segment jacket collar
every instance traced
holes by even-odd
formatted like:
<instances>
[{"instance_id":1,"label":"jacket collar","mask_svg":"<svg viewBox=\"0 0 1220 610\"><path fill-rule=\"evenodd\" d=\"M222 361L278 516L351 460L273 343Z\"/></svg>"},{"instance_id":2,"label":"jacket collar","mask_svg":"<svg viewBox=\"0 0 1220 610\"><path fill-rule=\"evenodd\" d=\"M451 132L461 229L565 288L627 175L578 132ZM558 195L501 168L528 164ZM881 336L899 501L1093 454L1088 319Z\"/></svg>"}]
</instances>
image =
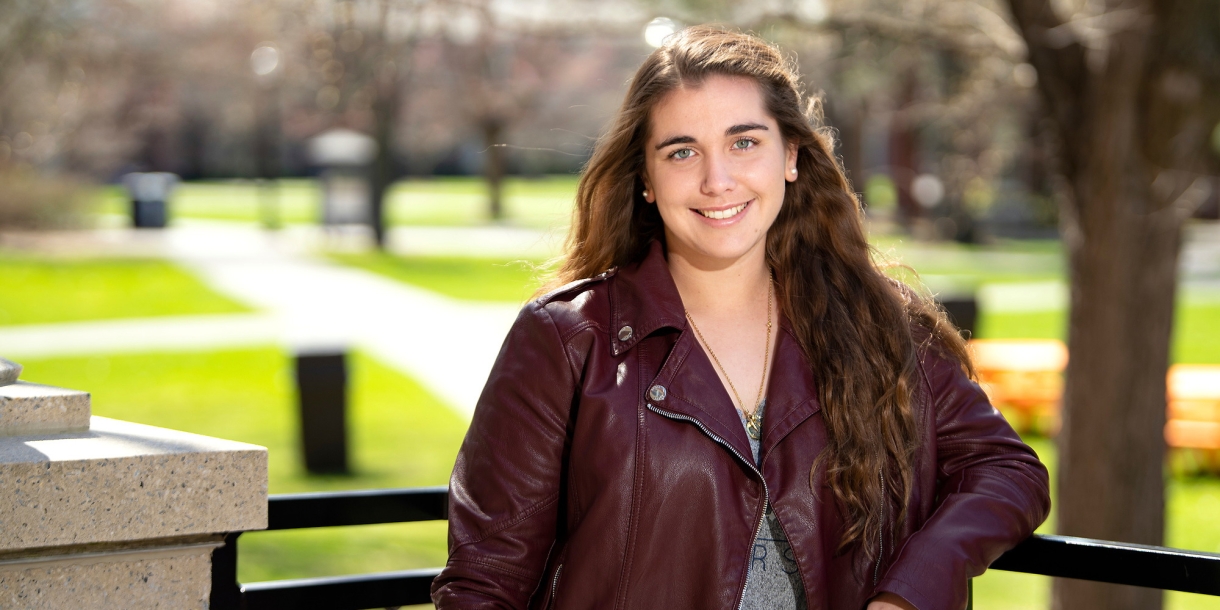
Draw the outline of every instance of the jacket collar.
<instances>
[{"instance_id":1,"label":"jacket collar","mask_svg":"<svg viewBox=\"0 0 1220 610\"><path fill-rule=\"evenodd\" d=\"M749 442L731 399L721 383L710 360L691 332L686 332L688 325L682 300L669 271L662 244L654 240L644 260L619 270L609 286L612 351L617 356L631 349L645 337L663 328L677 329L680 334L654 383L670 388L673 398L657 406L698 420L745 456L750 456ZM767 406L763 424L763 441L760 454L764 458L771 448L805 419L820 410L811 369L787 320L781 313L777 325L779 331L767 393Z\"/></svg>"},{"instance_id":2,"label":"jacket collar","mask_svg":"<svg viewBox=\"0 0 1220 610\"><path fill-rule=\"evenodd\" d=\"M686 328L685 310L679 293L669 271L662 244L658 241L653 241L645 258L638 263L619 269L609 291L612 348L613 354L617 356L630 349L643 338L660 329L668 327L681 330Z\"/></svg>"},{"instance_id":3,"label":"jacket collar","mask_svg":"<svg viewBox=\"0 0 1220 610\"><path fill-rule=\"evenodd\" d=\"M764 413L762 443L760 455L764 458L773 446L807 418L820 411L820 403L817 398L817 387L813 372L787 319L780 314L779 335L773 360L770 381L767 391L767 407Z\"/></svg>"}]
</instances>

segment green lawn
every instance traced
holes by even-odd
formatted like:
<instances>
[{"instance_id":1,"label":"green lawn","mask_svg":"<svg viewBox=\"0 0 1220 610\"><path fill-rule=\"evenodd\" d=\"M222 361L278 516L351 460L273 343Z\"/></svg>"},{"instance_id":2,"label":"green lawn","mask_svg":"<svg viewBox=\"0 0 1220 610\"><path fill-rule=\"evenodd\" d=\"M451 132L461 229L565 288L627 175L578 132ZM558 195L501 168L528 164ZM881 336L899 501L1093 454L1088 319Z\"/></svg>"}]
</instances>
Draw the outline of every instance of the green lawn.
<instances>
[{"instance_id":1,"label":"green lawn","mask_svg":"<svg viewBox=\"0 0 1220 610\"><path fill-rule=\"evenodd\" d=\"M529 299L540 283L544 272L538 262L450 257L405 257L378 252L356 253L332 253L330 257L339 262L370 271L410 284L460 299L480 301L492 301L522 303Z\"/></svg>"},{"instance_id":2,"label":"green lawn","mask_svg":"<svg viewBox=\"0 0 1220 610\"><path fill-rule=\"evenodd\" d=\"M392 188L388 200L388 216L390 224L441 225L468 225L485 223L488 218L487 190L484 182L478 178L456 177L450 178L415 179L401 181ZM535 178L509 177L504 184L505 213L508 220L515 224L547 229L567 225L575 194L578 176L560 175Z\"/></svg>"},{"instance_id":3,"label":"green lawn","mask_svg":"<svg viewBox=\"0 0 1220 610\"><path fill-rule=\"evenodd\" d=\"M187 218L257 222L275 221L281 224L318 222L321 196L319 182L309 179L285 179L263 184L248 180L182 182L171 196L169 210L171 218ZM488 198L485 183L477 177L454 177L450 178L406 179L393 185L387 197L387 220L392 225L484 225L488 219ZM559 175L536 178L508 177L504 186L506 219L516 225L546 228L567 225L576 188L576 176ZM127 214L126 192L120 186L107 186L98 190L96 211L112 214Z\"/></svg>"},{"instance_id":4,"label":"green lawn","mask_svg":"<svg viewBox=\"0 0 1220 610\"><path fill-rule=\"evenodd\" d=\"M319 196L315 181L305 179L285 179L264 184L249 180L183 182L173 191L169 204L170 218L194 218L220 220L262 221L269 220L281 223L305 223L318 221ZM98 189L97 212L115 214L128 214L127 194L123 187L111 185Z\"/></svg>"},{"instance_id":5,"label":"green lawn","mask_svg":"<svg viewBox=\"0 0 1220 610\"><path fill-rule=\"evenodd\" d=\"M1171 358L1173 363L1214 364L1220 363L1220 304L1179 304L1175 320ZM1066 339L1066 311L1054 311L1019 313L993 313L981 312L978 333L979 338L1043 338Z\"/></svg>"},{"instance_id":6,"label":"green lawn","mask_svg":"<svg viewBox=\"0 0 1220 610\"><path fill-rule=\"evenodd\" d=\"M921 280L934 290L947 289L972 289L986 282L1024 282L1056 280L1063 278L1063 257L1060 244L1056 241L1037 241L1027 242L1005 241L995 245L966 245L949 242L926 242L882 236L869 239L876 248L882 262L898 263L909 267L918 273Z\"/></svg>"},{"instance_id":7,"label":"green lawn","mask_svg":"<svg viewBox=\"0 0 1220 610\"><path fill-rule=\"evenodd\" d=\"M1007 241L993 246L971 246L952 243L931 243L883 237L872 240L884 258L907 265L918 273L917 280L908 271L898 270L895 274L906 280L920 281L935 292L970 291L984 284L1035 283L1064 280L1062 245L1056 241ZM1210 295L1206 298L1193 298L1187 293L1179 296L1174 329L1172 361L1183 363L1220 363L1220 300ZM976 335L981 338L1043 338L1066 339L1067 310L1060 308L1026 312L1000 312L981 310Z\"/></svg>"},{"instance_id":8,"label":"green lawn","mask_svg":"<svg viewBox=\"0 0 1220 610\"><path fill-rule=\"evenodd\" d=\"M158 260L130 259L55 259L0 252L0 277L4 277L5 290L0 290L0 326L134 317L244 312L246 308L209 290L193 276L170 263Z\"/></svg>"},{"instance_id":9,"label":"green lawn","mask_svg":"<svg viewBox=\"0 0 1220 610\"><path fill-rule=\"evenodd\" d=\"M296 418L290 357L277 348L234 351L24 360L23 379L71 388L85 388L92 392L94 414L258 444L269 448L269 488L271 493L323 490L445 485L466 426L461 418L411 380L357 352L349 362L351 390L349 418L349 441L353 473L349 476L314 476L304 473L296 442ZM248 582L274 579L414 568L441 565L445 557L445 526L442 522L247 534L241 539L239 579Z\"/></svg>"}]
</instances>

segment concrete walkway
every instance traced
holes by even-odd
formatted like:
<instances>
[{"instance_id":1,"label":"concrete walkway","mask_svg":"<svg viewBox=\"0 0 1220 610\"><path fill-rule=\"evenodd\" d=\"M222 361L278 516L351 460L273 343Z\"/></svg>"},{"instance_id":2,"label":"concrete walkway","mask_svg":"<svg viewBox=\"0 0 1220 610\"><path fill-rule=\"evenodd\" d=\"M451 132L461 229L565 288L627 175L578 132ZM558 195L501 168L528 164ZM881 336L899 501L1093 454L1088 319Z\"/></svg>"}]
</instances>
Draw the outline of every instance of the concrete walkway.
<instances>
[{"instance_id":1,"label":"concrete walkway","mask_svg":"<svg viewBox=\"0 0 1220 610\"><path fill-rule=\"evenodd\" d=\"M482 304L453 299L368 272L334 264L277 246L274 236L260 230L221 226L202 226L170 233L168 256L196 272L214 290L277 317L283 343L299 351L347 345L359 347L412 377L463 414L471 414L483 384L519 307L512 304Z\"/></svg>"},{"instance_id":2,"label":"concrete walkway","mask_svg":"<svg viewBox=\"0 0 1220 610\"><path fill-rule=\"evenodd\" d=\"M0 328L0 352L11 358L164 350L214 349L278 343L292 350L313 350L355 346L413 378L458 411L469 417L501 344L518 311L519 305L462 301L410 286L366 271L334 264L308 253L319 239L343 241L342 235L264 231L253 226L197 222L157 233L133 236L142 255L157 252L193 271L211 288L262 313L152 318ZM477 230L461 236L448 235L476 251L483 245L487 255L537 257L539 233L507 232L511 237L481 240Z\"/></svg>"},{"instance_id":3,"label":"concrete walkway","mask_svg":"<svg viewBox=\"0 0 1220 610\"><path fill-rule=\"evenodd\" d=\"M207 350L269 345L278 342L283 334L277 317L269 314L220 314L214 315L175 316L24 325L0 327L0 352L12 359L165 351Z\"/></svg>"}]
</instances>

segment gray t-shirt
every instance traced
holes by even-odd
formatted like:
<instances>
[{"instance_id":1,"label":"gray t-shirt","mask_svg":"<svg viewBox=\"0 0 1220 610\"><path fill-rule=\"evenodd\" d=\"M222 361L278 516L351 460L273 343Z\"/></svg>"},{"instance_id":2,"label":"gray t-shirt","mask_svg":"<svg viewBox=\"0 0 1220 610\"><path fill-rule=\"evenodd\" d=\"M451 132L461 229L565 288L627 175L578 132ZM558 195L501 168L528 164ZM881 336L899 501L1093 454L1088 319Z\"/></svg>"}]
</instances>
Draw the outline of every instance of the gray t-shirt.
<instances>
[{"instance_id":1,"label":"gray t-shirt","mask_svg":"<svg viewBox=\"0 0 1220 610\"><path fill-rule=\"evenodd\" d=\"M763 524L755 540L741 610L761 610L794 609L806 607L806 597L792 550L778 519L768 503ZM760 440L749 438L754 460L757 465L760 458ZM760 404L758 413L760 418L764 416L765 400ZM742 424L746 425L745 416L738 411Z\"/></svg>"}]
</instances>

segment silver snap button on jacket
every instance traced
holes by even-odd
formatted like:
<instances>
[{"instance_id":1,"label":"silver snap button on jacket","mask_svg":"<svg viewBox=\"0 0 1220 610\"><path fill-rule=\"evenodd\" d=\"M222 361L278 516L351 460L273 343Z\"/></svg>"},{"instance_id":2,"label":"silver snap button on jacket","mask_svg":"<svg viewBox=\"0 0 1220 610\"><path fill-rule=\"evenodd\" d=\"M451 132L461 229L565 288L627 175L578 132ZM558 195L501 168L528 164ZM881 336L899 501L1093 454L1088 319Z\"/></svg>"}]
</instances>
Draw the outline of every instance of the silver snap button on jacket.
<instances>
[{"instance_id":1,"label":"silver snap button on jacket","mask_svg":"<svg viewBox=\"0 0 1220 610\"><path fill-rule=\"evenodd\" d=\"M666 387L659 385L652 385L648 393L650 398L655 401L662 401L666 398L667 392Z\"/></svg>"},{"instance_id":2,"label":"silver snap button on jacket","mask_svg":"<svg viewBox=\"0 0 1220 610\"><path fill-rule=\"evenodd\" d=\"M630 340L633 335L633 331L632 327L628 326L623 326L618 333L618 337L621 342L626 342Z\"/></svg>"}]
</instances>

